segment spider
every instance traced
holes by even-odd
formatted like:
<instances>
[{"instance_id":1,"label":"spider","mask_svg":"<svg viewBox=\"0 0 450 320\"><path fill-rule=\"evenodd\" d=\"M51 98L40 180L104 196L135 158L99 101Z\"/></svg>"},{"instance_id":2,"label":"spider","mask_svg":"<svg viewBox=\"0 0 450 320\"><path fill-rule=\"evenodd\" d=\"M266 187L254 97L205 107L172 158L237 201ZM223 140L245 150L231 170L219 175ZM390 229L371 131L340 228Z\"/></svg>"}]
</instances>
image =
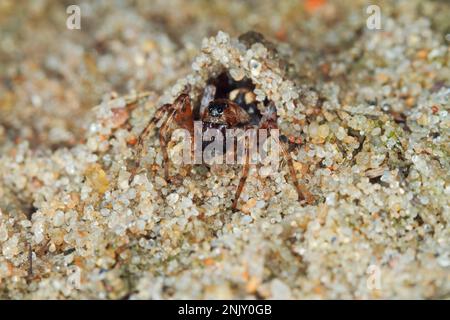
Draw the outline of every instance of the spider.
<instances>
[{"instance_id":1,"label":"spider","mask_svg":"<svg viewBox=\"0 0 450 320\"><path fill-rule=\"evenodd\" d=\"M258 110L256 98L252 90L252 84L247 79L239 82L233 81L223 74L205 87L202 98L198 107L194 108L189 95L185 92L179 95L172 104L165 104L160 107L138 138L136 154L137 159L135 167L130 178L130 183L135 175L136 171L140 166L140 160L145 141L157 124L163 120L159 130L159 140L163 158L164 176L167 182L175 178L169 176L169 165L168 144L175 129L186 129L194 138L194 121L202 120L202 130L215 129L222 131L232 128L240 128L247 129L252 128L268 130L269 136L272 129L278 129L276 107L270 102L264 115ZM279 141L281 153L287 161L290 176L298 194L299 201L304 201L310 205L315 199L308 190L298 182L289 148L289 140L282 134ZM248 152L242 169L242 174L231 207L233 211L237 210L238 201L247 179L249 171L249 157ZM203 150L211 142L201 144ZM191 169L191 165L188 165L188 173ZM258 144L264 142L258 140ZM193 149L194 143L191 143Z\"/></svg>"}]
</instances>

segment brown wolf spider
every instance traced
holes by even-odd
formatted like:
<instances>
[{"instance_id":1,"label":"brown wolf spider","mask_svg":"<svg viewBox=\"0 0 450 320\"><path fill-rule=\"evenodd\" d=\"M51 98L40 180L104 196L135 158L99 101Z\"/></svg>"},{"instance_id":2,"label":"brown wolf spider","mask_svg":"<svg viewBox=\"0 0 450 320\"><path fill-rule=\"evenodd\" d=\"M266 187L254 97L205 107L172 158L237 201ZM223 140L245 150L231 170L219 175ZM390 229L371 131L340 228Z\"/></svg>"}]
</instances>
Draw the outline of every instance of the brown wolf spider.
<instances>
[{"instance_id":1,"label":"brown wolf spider","mask_svg":"<svg viewBox=\"0 0 450 320\"><path fill-rule=\"evenodd\" d=\"M198 108L194 108L188 93L181 93L172 104L165 104L158 109L153 117L138 139L136 157L136 164L129 181L132 181L140 165L140 160L146 138L148 137L157 123L165 117L159 129L159 138L164 164L164 176L167 182L172 179L169 175L169 165L168 144L175 129L185 129L194 137L194 121L201 120L203 133L210 128L217 129L221 131L232 128L241 128L246 129L250 128L265 129L269 130L278 129L276 109L273 103L269 104L263 116L257 107L257 103L253 91L253 84L248 79L237 82L231 79L226 73L222 73L219 77L207 85ZM281 153L287 161L291 178L298 194L299 200L310 204L315 201L313 195L302 185L298 182L289 148L289 141L281 134L280 145ZM249 152L246 152L246 157L241 176L232 205L233 211L237 209L238 200L243 189L249 172ZM192 154L194 143L190 143ZM191 165L187 165L188 173L191 169ZM202 150L207 145L203 141Z\"/></svg>"}]
</instances>

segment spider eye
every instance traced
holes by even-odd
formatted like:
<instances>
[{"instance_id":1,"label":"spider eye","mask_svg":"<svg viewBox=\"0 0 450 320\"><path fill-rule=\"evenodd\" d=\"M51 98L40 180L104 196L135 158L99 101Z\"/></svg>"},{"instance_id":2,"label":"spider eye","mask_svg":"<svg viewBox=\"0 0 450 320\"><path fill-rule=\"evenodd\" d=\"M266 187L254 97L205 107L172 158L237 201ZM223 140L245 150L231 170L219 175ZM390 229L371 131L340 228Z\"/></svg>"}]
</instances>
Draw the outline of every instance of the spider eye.
<instances>
[{"instance_id":1,"label":"spider eye","mask_svg":"<svg viewBox=\"0 0 450 320\"><path fill-rule=\"evenodd\" d=\"M214 117L220 117L223 113L226 107L226 104L221 102L219 103L215 102L211 102L208 108L209 114Z\"/></svg>"}]
</instances>

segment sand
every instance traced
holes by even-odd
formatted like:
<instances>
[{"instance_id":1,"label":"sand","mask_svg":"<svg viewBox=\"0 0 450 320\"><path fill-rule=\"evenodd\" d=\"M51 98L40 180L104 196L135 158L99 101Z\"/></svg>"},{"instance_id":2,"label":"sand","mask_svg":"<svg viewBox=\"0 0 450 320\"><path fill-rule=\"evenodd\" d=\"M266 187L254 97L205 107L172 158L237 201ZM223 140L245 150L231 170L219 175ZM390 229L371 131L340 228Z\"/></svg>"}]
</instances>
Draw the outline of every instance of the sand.
<instances>
[{"instance_id":1,"label":"sand","mask_svg":"<svg viewBox=\"0 0 450 320\"><path fill-rule=\"evenodd\" d=\"M162 1L153 2L99 1L81 4L81 30L66 28L66 6L54 1L33 1L31 5L2 0L0 7L0 272L0 298L5 299L237 299L353 299L450 298L450 179L449 175L450 81L450 6L446 1L361 1L266 1L262 2ZM136 140L159 106L172 102L188 85L190 97L197 106L207 81L224 72L236 79L249 78L255 86L254 91L257 101L272 100L278 110L280 131L303 141L292 152L298 180L315 196L314 204L300 204L284 160L275 173L252 166L236 213L230 207L242 171L239 165L210 168L198 164L190 173L173 164L170 170L182 176L182 184L167 183L163 178L162 157L157 130L146 141L138 174L128 183L136 156ZM380 30L367 27L367 6L376 2L382 12ZM238 37L251 29L265 38L251 36ZM170 153L178 147L175 136Z\"/></svg>"}]
</instances>

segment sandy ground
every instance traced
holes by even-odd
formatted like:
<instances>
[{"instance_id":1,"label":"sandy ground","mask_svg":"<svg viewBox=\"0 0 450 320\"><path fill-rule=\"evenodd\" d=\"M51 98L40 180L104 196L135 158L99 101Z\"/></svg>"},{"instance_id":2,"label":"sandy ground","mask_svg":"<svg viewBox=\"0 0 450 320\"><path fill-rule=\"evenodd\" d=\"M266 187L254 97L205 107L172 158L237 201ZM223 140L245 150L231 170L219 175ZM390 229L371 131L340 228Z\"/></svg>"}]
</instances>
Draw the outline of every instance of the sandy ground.
<instances>
[{"instance_id":1,"label":"sandy ground","mask_svg":"<svg viewBox=\"0 0 450 320\"><path fill-rule=\"evenodd\" d=\"M449 126L450 90L450 4L445 1L356 1L307 0L303 1L88 1L81 3L81 30L66 28L68 2L44 1L23 2L2 0L0 6L0 298L114 299L207 298L313 299L450 298ZM257 101L270 100L276 105L281 131L303 141L292 153L297 176L316 198L312 205L299 204L285 161L272 174L253 165L236 213L229 208L240 177L240 166L206 167L198 164L190 174L173 165L170 169L184 177L179 186L163 180L162 156L157 133L147 139L139 172L129 184L137 138L160 105L172 101L189 85L191 98L197 106L206 83L223 72L252 80ZM367 27L367 5L376 3L381 11L381 30ZM260 32L266 40L237 38L249 30Z\"/></svg>"}]
</instances>

